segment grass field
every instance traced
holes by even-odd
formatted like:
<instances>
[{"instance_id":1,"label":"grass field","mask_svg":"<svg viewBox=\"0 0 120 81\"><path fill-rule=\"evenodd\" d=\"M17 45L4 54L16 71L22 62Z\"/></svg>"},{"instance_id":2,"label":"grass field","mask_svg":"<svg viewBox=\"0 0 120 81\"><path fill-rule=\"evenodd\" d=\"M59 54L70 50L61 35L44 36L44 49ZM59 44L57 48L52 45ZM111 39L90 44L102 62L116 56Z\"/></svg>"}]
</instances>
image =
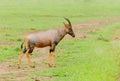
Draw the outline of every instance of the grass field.
<instances>
[{"instance_id":1,"label":"grass field","mask_svg":"<svg viewBox=\"0 0 120 81\"><path fill-rule=\"evenodd\" d=\"M29 33L34 31L52 29L56 29L62 26L63 26L62 22L67 22L62 18L64 17L68 17L74 25L76 24L89 22L92 21L105 20L109 18L115 18L119 17L120 11L119 0L113 1L115 0L68 0L47 0L49 1L43 0L28 0L30 1L24 0L0 0L0 63L5 63L3 62L8 61L11 59L15 59L14 63L12 64L16 64L19 52L20 52L20 45L22 41L24 36ZM78 38L72 39L63 39L59 45L57 46L56 53L56 63L57 67L55 68L40 70L35 70L35 72L30 72L25 76L23 81L33 81L35 80L30 77L46 78L42 80L49 81L102 81L116 81L119 76L117 75L120 73L119 69L120 55L120 41L113 38L115 34L116 35L119 35L120 25L120 23L115 23L113 24L100 29L98 32L87 32L92 36L85 39L83 39L79 40ZM15 78L17 77L17 74L13 73L9 74L7 74L8 79ZM35 59L37 53L35 51L34 57ZM0 77L0 80L2 80L3 77Z\"/></svg>"}]
</instances>

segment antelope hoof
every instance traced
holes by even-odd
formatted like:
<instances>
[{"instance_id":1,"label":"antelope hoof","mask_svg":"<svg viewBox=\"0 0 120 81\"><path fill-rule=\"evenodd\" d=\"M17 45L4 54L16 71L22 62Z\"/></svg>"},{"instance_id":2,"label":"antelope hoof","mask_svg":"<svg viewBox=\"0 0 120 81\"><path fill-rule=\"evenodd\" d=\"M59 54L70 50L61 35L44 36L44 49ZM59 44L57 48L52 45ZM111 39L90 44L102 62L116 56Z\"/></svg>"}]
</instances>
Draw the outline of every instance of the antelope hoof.
<instances>
[{"instance_id":1,"label":"antelope hoof","mask_svg":"<svg viewBox=\"0 0 120 81\"><path fill-rule=\"evenodd\" d=\"M31 68L35 68L35 66L30 66Z\"/></svg>"},{"instance_id":2,"label":"antelope hoof","mask_svg":"<svg viewBox=\"0 0 120 81\"><path fill-rule=\"evenodd\" d=\"M56 67L56 66L52 64L48 64L48 65L51 69L51 67Z\"/></svg>"},{"instance_id":3,"label":"antelope hoof","mask_svg":"<svg viewBox=\"0 0 120 81\"><path fill-rule=\"evenodd\" d=\"M49 62L47 63L50 68L50 63Z\"/></svg>"},{"instance_id":4,"label":"antelope hoof","mask_svg":"<svg viewBox=\"0 0 120 81\"><path fill-rule=\"evenodd\" d=\"M20 65L18 63L18 69L20 69Z\"/></svg>"},{"instance_id":5,"label":"antelope hoof","mask_svg":"<svg viewBox=\"0 0 120 81\"><path fill-rule=\"evenodd\" d=\"M52 65L52 67L57 67L54 65Z\"/></svg>"},{"instance_id":6,"label":"antelope hoof","mask_svg":"<svg viewBox=\"0 0 120 81\"><path fill-rule=\"evenodd\" d=\"M48 64L49 67L52 67L52 65Z\"/></svg>"},{"instance_id":7,"label":"antelope hoof","mask_svg":"<svg viewBox=\"0 0 120 81\"><path fill-rule=\"evenodd\" d=\"M20 66L18 66L18 69L20 69Z\"/></svg>"},{"instance_id":8,"label":"antelope hoof","mask_svg":"<svg viewBox=\"0 0 120 81\"><path fill-rule=\"evenodd\" d=\"M52 66L49 62L48 65L49 67L53 67Z\"/></svg>"}]
</instances>

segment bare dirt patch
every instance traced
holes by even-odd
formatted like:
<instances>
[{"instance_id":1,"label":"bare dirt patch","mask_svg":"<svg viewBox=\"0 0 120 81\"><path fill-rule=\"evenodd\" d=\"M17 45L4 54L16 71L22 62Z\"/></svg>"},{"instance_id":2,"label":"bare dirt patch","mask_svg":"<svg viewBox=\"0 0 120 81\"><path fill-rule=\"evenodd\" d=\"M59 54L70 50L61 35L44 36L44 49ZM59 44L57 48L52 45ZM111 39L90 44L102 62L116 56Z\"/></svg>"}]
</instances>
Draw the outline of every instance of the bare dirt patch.
<instances>
[{"instance_id":1,"label":"bare dirt patch","mask_svg":"<svg viewBox=\"0 0 120 81\"><path fill-rule=\"evenodd\" d=\"M36 67L34 68L30 68L28 65L27 59L25 55L22 61L21 69L18 69L17 64L18 59L17 58L9 60L9 61L1 63L0 66L0 81L22 81L20 80L25 81L25 76L29 75L29 73L42 70L46 69L50 69L49 68L46 63L47 63L48 53L48 48L43 48L45 49L42 48L40 49L35 49L36 54L37 54L39 55L35 56L34 56L30 59L32 59L33 63ZM12 74L13 74L14 74L12 78L7 76L11 75ZM49 78L47 77L42 77L42 79ZM35 76L35 80L37 78L38 79L40 78L36 77ZM29 78L32 79L34 78ZM39 54L37 53L41 53Z\"/></svg>"},{"instance_id":2,"label":"bare dirt patch","mask_svg":"<svg viewBox=\"0 0 120 81\"><path fill-rule=\"evenodd\" d=\"M38 54L37 56L33 56L32 58L32 62L33 61L35 66L37 67L33 68L30 68L28 65L26 57L25 59L24 57L21 69L19 69L17 68L17 64L18 58L16 58L9 60L6 62L4 62L0 63L0 81L26 81L25 79L27 78L24 76L28 76L31 73L37 71L48 69L49 69L49 68L46 63L47 63L48 55L48 49L50 48L43 48L41 49L35 49L34 51ZM102 28L108 25L110 25L114 23L120 22L120 18L113 18L109 19L101 21L93 21L89 22L81 23L74 25L73 26L76 36L76 39L84 39L89 37L92 36L89 32L96 32L100 30ZM56 79L53 77L41 76L39 77L31 77L30 80L41 81L46 80L50 79L48 80ZM6 42L0 41L0 45L12 45L13 43L14 42L10 43L12 42ZM71 39L71 37L69 36L67 36L66 39Z\"/></svg>"},{"instance_id":3,"label":"bare dirt patch","mask_svg":"<svg viewBox=\"0 0 120 81\"><path fill-rule=\"evenodd\" d=\"M118 40L120 40L120 29L119 29L114 32L116 32L114 36L113 34L113 39Z\"/></svg>"},{"instance_id":4,"label":"bare dirt patch","mask_svg":"<svg viewBox=\"0 0 120 81\"><path fill-rule=\"evenodd\" d=\"M92 32L93 33L98 31L102 28L108 25L112 25L111 24L120 22L120 18L109 18L111 19L107 19L102 21L93 21L82 23L75 25L74 24L74 29L76 36L77 39L83 39L91 36L90 32L91 33Z\"/></svg>"},{"instance_id":5,"label":"bare dirt patch","mask_svg":"<svg viewBox=\"0 0 120 81\"><path fill-rule=\"evenodd\" d=\"M14 42L4 41L0 41L0 46L4 45L8 45L11 46L17 44L19 44L19 42Z\"/></svg>"},{"instance_id":6,"label":"bare dirt patch","mask_svg":"<svg viewBox=\"0 0 120 81\"><path fill-rule=\"evenodd\" d=\"M120 34L116 35L113 37L113 39L120 40Z\"/></svg>"}]
</instances>

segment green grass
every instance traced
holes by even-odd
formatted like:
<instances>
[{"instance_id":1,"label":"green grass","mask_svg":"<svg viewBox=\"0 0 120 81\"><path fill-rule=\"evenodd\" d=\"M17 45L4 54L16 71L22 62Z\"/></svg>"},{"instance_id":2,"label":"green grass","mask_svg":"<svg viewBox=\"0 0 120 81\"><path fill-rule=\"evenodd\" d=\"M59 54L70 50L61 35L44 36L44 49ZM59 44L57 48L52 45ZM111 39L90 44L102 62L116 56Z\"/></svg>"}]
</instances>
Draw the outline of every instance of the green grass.
<instances>
[{"instance_id":1,"label":"green grass","mask_svg":"<svg viewBox=\"0 0 120 81\"><path fill-rule=\"evenodd\" d=\"M0 62L8 60L17 56L18 56L20 49L20 43L22 42L23 36L29 33L34 31L51 29L55 28L55 29L61 26L63 26L62 22L67 22L62 18L65 17L71 18L70 19L73 24L97 20L103 20L108 18L119 17L120 11L119 0L113 1L115 0L61 0L28 0L30 1L24 0L0 0L0 42L2 41L12 43L12 45L0 45ZM114 24L116 25L109 26L103 29L102 28L100 32L93 33L93 37L83 40L79 40L75 39L71 40L64 39L59 45L56 50L56 51L60 57L57 57L57 66L56 68L42 71L35 72L28 76L45 76L56 77L57 81L116 81L116 77L119 72L119 68L117 63L119 62L119 56L120 42L112 39L112 35L115 34L115 30L119 29L119 24ZM19 44L14 44L14 42L16 42Z\"/></svg>"},{"instance_id":2,"label":"green grass","mask_svg":"<svg viewBox=\"0 0 120 81\"><path fill-rule=\"evenodd\" d=\"M52 0L45 1L41 0L28 0L30 1L22 0L24 1L18 0L14 0L8 1L10 0L4 0L6 1L1 0L0 5L0 23L1 21L0 27L4 28L5 27L10 28L14 28L18 30L23 29L24 33L26 28L28 30L31 28L41 29L43 30L47 29L54 28L58 27L62 25L63 19L62 17L69 17L73 23L77 23L81 22L97 20L103 19L111 17L115 17L119 16L120 7L119 6L119 0L118 0L115 2L111 0L103 1L105 0L98 1L100 0L87 0L89 1L83 0L75 0L77 1L71 0L65 0L61 1L55 0L50 1ZM114 3L112 5L112 7L110 3Z\"/></svg>"},{"instance_id":3,"label":"green grass","mask_svg":"<svg viewBox=\"0 0 120 81\"><path fill-rule=\"evenodd\" d=\"M57 50L58 56L61 55L59 56L61 57L57 57L57 66L55 69L51 69L47 70L34 72L28 76L35 76L40 77L38 76L54 77L57 79L53 81L116 81L118 73L119 73L119 65L118 67L119 57L118 58L120 51L119 52L120 47L120 41L115 40L114 41L112 37L116 30L120 28L119 26L120 24L116 24L111 26L106 27L100 31L96 33L93 37L85 39L86 40L74 40L68 41L70 40L65 40L59 45ZM105 38L98 39L100 35L101 33L104 37ZM105 39L106 38L110 41L101 40L104 39ZM63 50L60 50L61 49Z\"/></svg>"},{"instance_id":4,"label":"green grass","mask_svg":"<svg viewBox=\"0 0 120 81\"><path fill-rule=\"evenodd\" d=\"M0 46L1 50L0 48L0 54L1 58L0 56L0 62L2 62L10 59L19 55L20 49L19 47L15 45L13 46L8 46L4 45L6 46Z\"/></svg>"}]
</instances>

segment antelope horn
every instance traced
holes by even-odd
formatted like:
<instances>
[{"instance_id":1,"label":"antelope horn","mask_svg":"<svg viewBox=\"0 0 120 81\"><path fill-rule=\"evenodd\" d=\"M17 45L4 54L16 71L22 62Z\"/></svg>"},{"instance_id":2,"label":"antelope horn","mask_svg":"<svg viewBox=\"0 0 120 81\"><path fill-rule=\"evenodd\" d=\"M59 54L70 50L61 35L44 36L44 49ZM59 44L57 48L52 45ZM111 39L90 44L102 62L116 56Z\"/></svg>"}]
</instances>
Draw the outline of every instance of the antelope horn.
<instances>
[{"instance_id":1,"label":"antelope horn","mask_svg":"<svg viewBox=\"0 0 120 81\"><path fill-rule=\"evenodd\" d=\"M69 24L70 26L71 24L71 23L69 19L64 17L64 18Z\"/></svg>"}]
</instances>

